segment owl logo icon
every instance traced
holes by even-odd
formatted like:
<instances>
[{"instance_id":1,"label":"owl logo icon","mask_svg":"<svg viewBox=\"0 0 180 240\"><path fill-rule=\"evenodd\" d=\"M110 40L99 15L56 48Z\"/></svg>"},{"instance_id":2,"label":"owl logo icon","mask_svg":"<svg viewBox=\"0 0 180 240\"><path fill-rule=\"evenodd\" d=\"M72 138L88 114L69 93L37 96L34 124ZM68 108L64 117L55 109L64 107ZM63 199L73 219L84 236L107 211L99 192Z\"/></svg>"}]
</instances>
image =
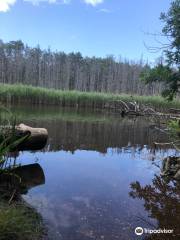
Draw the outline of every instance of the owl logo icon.
<instances>
[{"instance_id":1,"label":"owl logo icon","mask_svg":"<svg viewBox=\"0 0 180 240\"><path fill-rule=\"evenodd\" d=\"M143 233L143 228L141 227L136 227L135 230L135 234L138 235L142 235Z\"/></svg>"}]
</instances>

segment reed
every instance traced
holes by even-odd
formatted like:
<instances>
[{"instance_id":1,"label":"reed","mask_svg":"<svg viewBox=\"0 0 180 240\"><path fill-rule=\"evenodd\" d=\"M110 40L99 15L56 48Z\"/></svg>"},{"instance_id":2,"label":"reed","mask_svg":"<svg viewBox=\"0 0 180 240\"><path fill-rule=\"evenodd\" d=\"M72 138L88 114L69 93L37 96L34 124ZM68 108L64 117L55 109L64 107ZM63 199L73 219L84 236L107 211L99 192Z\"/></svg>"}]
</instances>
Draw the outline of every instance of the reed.
<instances>
[{"instance_id":1,"label":"reed","mask_svg":"<svg viewBox=\"0 0 180 240\"><path fill-rule=\"evenodd\" d=\"M24 137L17 139L14 133L16 120L10 117L12 115L10 111L3 107L0 107L0 122L6 124L6 129L2 125L0 128L0 239L5 240L13 239L20 240L38 240L42 239L45 232L41 216L34 209L29 206L19 197L17 197L21 195L17 191L16 183L20 184L21 180L19 176L10 171L17 167L16 161L11 161L8 157L8 153L24 140ZM2 117L2 112L6 112L6 118ZM13 197L16 192L16 198Z\"/></svg>"},{"instance_id":2,"label":"reed","mask_svg":"<svg viewBox=\"0 0 180 240\"><path fill-rule=\"evenodd\" d=\"M122 94L101 93L95 92L88 92L72 91L49 89L39 87L35 87L27 85L16 84L12 85L6 84L0 84L0 101L7 104L18 103L27 103L37 105L56 105L58 106L91 108L93 109L96 108L105 109L106 104L118 102L116 101L121 100L128 102L129 101L135 101L141 104L152 106L160 110L165 110L169 108L180 108L180 101L177 99L171 102L169 102L160 96L142 96Z\"/></svg>"}]
</instances>

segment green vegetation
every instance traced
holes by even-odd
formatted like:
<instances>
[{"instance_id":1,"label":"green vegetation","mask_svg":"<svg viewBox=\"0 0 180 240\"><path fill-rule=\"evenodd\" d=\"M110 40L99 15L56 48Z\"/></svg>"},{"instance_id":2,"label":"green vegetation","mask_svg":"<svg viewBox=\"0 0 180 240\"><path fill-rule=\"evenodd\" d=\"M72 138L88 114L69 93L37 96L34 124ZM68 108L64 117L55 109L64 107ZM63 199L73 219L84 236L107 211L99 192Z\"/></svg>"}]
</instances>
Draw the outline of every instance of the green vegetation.
<instances>
[{"instance_id":1,"label":"green vegetation","mask_svg":"<svg viewBox=\"0 0 180 240\"><path fill-rule=\"evenodd\" d=\"M24 203L12 204L10 205L5 202L0 201L0 240L40 240L42 237L43 228L42 225L42 221L39 215L36 211L25 204Z\"/></svg>"},{"instance_id":2,"label":"green vegetation","mask_svg":"<svg viewBox=\"0 0 180 240\"><path fill-rule=\"evenodd\" d=\"M42 238L44 230L42 220L40 216L34 209L29 207L22 199L18 190L18 186L21 182L21 178L10 170L17 168L16 161L8 162L8 153L18 145L26 137L23 137L17 140L14 133L15 127L15 121L10 120L8 119L11 114L9 111L2 107L0 109L0 120L7 124L8 128L5 130L1 126L0 131L0 240L38 240ZM3 112L8 113L5 118L1 116Z\"/></svg>"},{"instance_id":3,"label":"green vegetation","mask_svg":"<svg viewBox=\"0 0 180 240\"><path fill-rule=\"evenodd\" d=\"M178 120L171 120L168 124L168 128L170 131L171 136L176 140L178 139L179 141L180 135L180 121Z\"/></svg>"},{"instance_id":4,"label":"green vegetation","mask_svg":"<svg viewBox=\"0 0 180 240\"><path fill-rule=\"evenodd\" d=\"M13 119L11 112L9 110L2 106L0 106L0 124L1 122L0 131L0 174L7 170L4 169L4 165L6 165L7 160L6 156L10 151L10 150L16 146L18 146L15 144L18 144L17 139L15 139L15 126L16 122L14 117ZM4 114L5 112L5 118L4 116L3 112ZM7 127L4 127L5 126Z\"/></svg>"},{"instance_id":5,"label":"green vegetation","mask_svg":"<svg viewBox=\"0 0 180 240\"><path fill-rule=\"evenodd\" d=\"M6 162L6 155L11 151L12 151L17 148L17 146L21 143L27 138L30 136L26 135L21 137L18 136L18 138L15 133L16 119L10 111L4 107L0 107L0 122L2 126L0 126L0 174L2 169L3 164ZM14 167L13 165L12 167Z\"/></svg>"},{"instance_id":6,"label":"green vegetation","mask_svg":"<svg viewBox=\"0 0 180 240\"><path fill-rule=\"evenodd\" d=\"M156 66L151 69L148 65L141 75L141 78L148 84L152 82L164 82L165 88L161 94L169 100L173 100L173 99L180 91L180 16L180 0L176 0L171 3L171 7L167 13L168 14L162 13L160 18L165 24L162 30L162 35L168 38L168 44L161 45L161 48L166 58L163 64L162 58L160 63Z\"/></svg>"},{"instance_id":7,"label":"green vegetation","mask_svg":"<svg viewBox=\"0 0 180 240\"><path fill-rule=\"evenodd\" d=\"M39 105L56 105L60 107L73 107L80 108L82 107L96 109L94 108L104 109L107 104L114 104L120 100L128 102L129 101L135 101L141 104L152 106L162 111L172 107L176 108L180 107L180 101L176 100L169 102L159 96L138 96L134 95L134 96L124 94L120 95L118 94L102 93L90 92L68 91L56 90L52 89L48 89L23 85L13 84L15 85L4 84L0 84L0 101L7 103L5 104L20 103L27 103Z\"/></svg>"}]
</instances>

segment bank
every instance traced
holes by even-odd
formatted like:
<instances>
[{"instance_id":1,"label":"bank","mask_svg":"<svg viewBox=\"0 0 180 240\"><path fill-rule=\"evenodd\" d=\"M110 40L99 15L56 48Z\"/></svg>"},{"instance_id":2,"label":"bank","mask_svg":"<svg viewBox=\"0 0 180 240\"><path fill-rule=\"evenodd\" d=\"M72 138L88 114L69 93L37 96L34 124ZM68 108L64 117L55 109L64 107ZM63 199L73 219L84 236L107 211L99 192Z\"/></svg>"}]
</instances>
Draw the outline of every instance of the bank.
<instances>
[{"instance_id":1,"label":"bank","mask_svg":"<svg viewBox=\"0 0 180 240\"><path fill-rule=\"evenodd\" d=\"M98 92L89 92L71 91L50 89L30 86L31 85L13 84L14 85L0 83L0 102L6 103L8 105L13 104L17 104L26 103L34 105L54 105L62 107L90 108L95 109L95 108L106 109L114 109L119 107L119 101L132 102L137 101L135 102L153 107L158 110L162 111L171 108L180 108L180 100L175 100L171 102L166 100L160 96L142 96L123 94L100 93Z\"/></svg>"}]
</instances>

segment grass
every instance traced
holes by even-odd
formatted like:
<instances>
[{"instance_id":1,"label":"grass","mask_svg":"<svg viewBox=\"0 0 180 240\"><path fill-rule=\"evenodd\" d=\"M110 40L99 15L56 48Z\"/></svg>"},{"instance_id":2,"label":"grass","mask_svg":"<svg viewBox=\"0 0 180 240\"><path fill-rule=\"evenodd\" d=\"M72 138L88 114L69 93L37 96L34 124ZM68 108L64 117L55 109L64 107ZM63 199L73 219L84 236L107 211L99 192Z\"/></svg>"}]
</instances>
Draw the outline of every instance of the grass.
<instances>
[{"instance_id":1,"label":"grass","mask_svg":"<svg viewBox=\"0 0 180 240\"><path fill-rule=\"evenodd\" d=\"M43 88L17 84L12 85L6 84L0 84L0 101L11 104L12 103L27 103L39 105L56 105L61 106L74 107L99 108L104 108L106 104L115 103L119 100L127 101L135 101L141 104L144 104L155 107L157 109L161 110L165 110L168 108L180 108L180 101L176 100L169 102L160 96L142 96L122 94L101 93L93 92L67 91Z\"/></svg>"},{"instance_id":2,"label":"grass","mask_svg":"<svg viewBox=\"0 0 180 240\"><path fill-rule=\"evenodd\" d=\"M36 211L25 204L20 203L16 204L9 205L5 202L1 201L0 204L0 240L38 240L42 239L43 231L43 227L41 218L37 212Z\"/></svg>"},{"instance_id":3,"label":"grass","mask_svg":"<svg viewBox=\"0 0 180 240\"><path fill-rule=\"evenodd\" d=\"M11 149L17 146L24 138L18 140L14 139L13 129L15 128L15 122L10 120L6 119L4 119L4 123L7 123L13 126L10 132L7 133L11 135L6 138L6 131L4 132L0 127L0 240L39 240L43 238L44 232L44 228L42 220L39 214L32 208L27 205L22 199L17 191L17 184L20 184L21 180L17 175L12 173L10 170L16 167L15 161L11 162L7 165L8 159L7 155ZM2 112L7 112L4 108L0 108L0 120ZM15 199L13 192L17 195Z\"/></svg>"}]
</instances>

